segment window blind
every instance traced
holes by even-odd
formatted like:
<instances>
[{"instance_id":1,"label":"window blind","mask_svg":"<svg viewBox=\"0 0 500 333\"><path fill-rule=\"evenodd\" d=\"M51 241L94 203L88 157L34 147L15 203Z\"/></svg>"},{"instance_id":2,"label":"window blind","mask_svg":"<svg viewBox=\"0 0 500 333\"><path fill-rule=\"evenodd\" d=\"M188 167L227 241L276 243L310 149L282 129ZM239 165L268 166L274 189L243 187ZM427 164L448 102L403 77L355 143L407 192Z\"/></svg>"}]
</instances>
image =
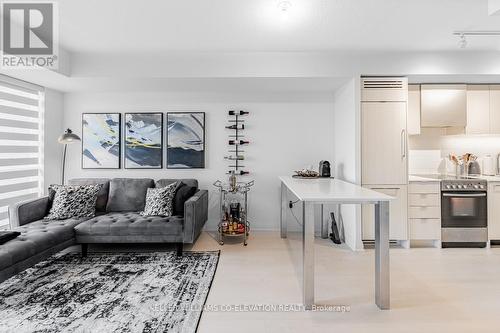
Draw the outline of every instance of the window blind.
<instances>
[{"instance_id":1,"label":"window blind","mask_svg":"<svg viewBox=\"0 0 500 333\"><path fill-rule=\"evenodd\" d=\"M17 202L42 196L43 191L43 132L44 94L43 89L39 89L35 86L6 77L0 77L0 229L9 226L8 211L8 206Z\"/></svg>"}]
</instances>

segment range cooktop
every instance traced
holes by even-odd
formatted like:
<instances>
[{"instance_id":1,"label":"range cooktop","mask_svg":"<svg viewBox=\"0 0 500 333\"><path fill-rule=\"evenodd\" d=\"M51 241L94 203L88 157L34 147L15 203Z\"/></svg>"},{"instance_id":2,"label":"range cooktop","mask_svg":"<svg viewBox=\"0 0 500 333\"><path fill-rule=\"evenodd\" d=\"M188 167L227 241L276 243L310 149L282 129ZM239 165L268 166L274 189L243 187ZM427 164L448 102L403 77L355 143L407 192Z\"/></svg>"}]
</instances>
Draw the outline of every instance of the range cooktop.
<instances>
[{"instance_id":1,"label":"range cooktop","mask_svg":"<svg viewBox=\"0 0 500 333\"><path fill-rule=\"evenodd\" d=\"M449 178L441 180L441 189L444 191L486 191L487 187L487 181L482 179L467 177L460 177L456 178Z\"/></svg>"},{"instance_id":2,"label":"range cooktop","mask_svg":"<svg viewBox=\"0 0 500 333\"><path fill-rule=\"evenodd\" d=\"M416 176L426 178L441 180L482 180L480 175L474 176L458 176L450 175L430 174L420 174L418 175L414 175Z\"/></svg>"},{"instance_id":3,"label":"range cooktop","mask_svg":"<svg viewBox=\"0 0 500 333\"><path fill-rule=\"evenodd\" d=\"M479 177L481 176L465 176L443 175L434 174L430 175L417 175L421 177L439 180L441 181L441 187L442 191L486 191L487 187L487 181Z\"/></svg>"}]
</instances>

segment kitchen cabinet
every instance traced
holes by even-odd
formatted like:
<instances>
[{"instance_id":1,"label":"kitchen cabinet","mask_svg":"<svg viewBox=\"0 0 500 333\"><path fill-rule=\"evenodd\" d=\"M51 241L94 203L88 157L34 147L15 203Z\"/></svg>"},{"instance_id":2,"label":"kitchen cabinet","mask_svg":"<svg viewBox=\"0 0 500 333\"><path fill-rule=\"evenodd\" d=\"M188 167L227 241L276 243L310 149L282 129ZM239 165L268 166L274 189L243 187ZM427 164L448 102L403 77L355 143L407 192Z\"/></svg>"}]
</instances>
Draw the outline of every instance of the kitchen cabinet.
<instances>
[{"instance_id":1,"label":"kitchen cabinet","mask_svg":"<svg viewBox=\"0 0 500 333\"><path fill-rule=\"evenodd\" d=\"M440 186L440 182L409 182L408 198L408 220L409 236L410 240L430 240L439 241L441 238L441 207Z\"/></svg>"},{"instance_id":2,"label":"kitchen cabinet","mask_svg":"<svg viewBox=\"0 0 500 333\"><path fill-rule=\"evenodd\" d=\"M490 91L489 100L490 115L489 119L490 123L490 134L500 134L500 85L490 85L489 87Z\"/></svg>"},{"instance_id":3,"label":"kitchen cabinet","mask_svg":"<svg viewBox=\"0 0 500 333\"><path fill-rule=\"evenodd\" d=\"M408 245L408 234L407 205L408 201L407 142L407 116L408 86L406 78L362 78L361 85L361 179L362 186L395 197L395 200L390 202L390 239L400 241L403 246ZM362 205L362 223L361 238L366 241L374 240L375 227L374 222L374 211L372 205Z\"/></svg>"},{"instance_id":4,"label":"kitchen cabinet","mask_svg":"<svg viewBox=\"0 0 500 333\"><path fill-rule=\"evenodd\" d=\"M410 240L436 240L436 241L441 239L441 219L439 218L432 219L428 218L423 219L409 219L409 234Z\"/></svg>"},{"instance_id":5,"label":"kitchen cabinet","mask_svg":"<svg viewBox=\"0 0 500 333\"><path fill-rule=\"evenodd\" d=\"M435 181L437 182L410 182L409 187L409 193L414 194L440 194L440 182Z\"/></svg>"},{"instance_id":6,"label":"kitchen cabinet","mask_svg":"<svg viewBox=\"0 0 500 333\"><path fill-rule=\"evenodd\" d=\"M467 119L466 134L490 134L490 89L488 85L467 85Z\"/></svg>"},{"instance_id":7,"label":"kitchen cabinet","mask_svg":"<svg viewBox=\"0 0 500 333\"><path fill-rule=\"evenodd\" d=\"M420 112L421 108L420 101L421 96L420 95L420 85L408 85L408 114L407 125L408 135L419 135L421 132L421 118Z\"/></svg>"},{"instance_id":8,"label":"kitchen cabinet","mask_svg":"<svg viewBox=\"0 0 500 333\"><path fill-rule=\"evenodd\" d=\"M408 240L407 205L407 195L408 185L402 185L398 186L390 185L372 185L368 186L362 186L394 197L396 199L390 202L390 240ZM362 240L374 240L374 212L373 205L362 205Z\"/></svg>"},{"instance_id":9,"label":"kitchen cabinet","mask_svg":"<svg viewBox=\"0 0 500 333\"><path fill-rule=\"evenodd\" d=\"M408 215L409 213L410 218L426 219L433 218L440 218L441 214L440 206L438 205L438 201L435 206L421 205L416 207L414 206L410 206L408 210Z\"/></svg>"},{"instance_id":10,"label":"kitchen cabinet","mask_svg":"<svg viewBox=\"0 0 500 333\"><path fill-rule=\"evenodd\" d=\"M392 184L397 185L407 184L407 143L406 122L407 104L404 102L389 102L385 103L371 102L363 102L361 108L362 126L362 185L375 185L379 184L390 185Z\"/></svg>"},{"instance_id":11,"label":"kitchen cabinet","mask_svg":"<svg viewBox=\"0 0 500 333\"><path fill-rule=\"evenodd\" d=\"M488 185L488 240L500 240L500 182L489 182Z\"/></svg>"},{"instance_id":12,"label":"kitchen cabinet","mask_svg":"<svg viewBox=\"0 0 500 333\"><path fill-rule=\"evenodd\" d=\"M412 193L411 192L411 188L409 191L409 206L414 207L423 207L436 206L436 203L439 203L440 198L440 194L434 194Z\"/></svg>"},{"instance_id":13,"label":"kitchen cabinet","mask_svg":"<svg viewBox=\"0 0 500 333\"><path fill-rule=\"evenodd\" d=\"M500 134L500 85L467 85L467 119L466 134Z\"/></svg>"},{"instance_id":14,"label":"kitchen cabinet","mask_svg":"<svg viewBox=\"0 0 500 333\"><path fill-rule=\"evenodd\" d=\"M466 114L467 102L466 85L460 84L426 84L421 86L421 127L466 127Z\"/></svg>"}]
</instances>

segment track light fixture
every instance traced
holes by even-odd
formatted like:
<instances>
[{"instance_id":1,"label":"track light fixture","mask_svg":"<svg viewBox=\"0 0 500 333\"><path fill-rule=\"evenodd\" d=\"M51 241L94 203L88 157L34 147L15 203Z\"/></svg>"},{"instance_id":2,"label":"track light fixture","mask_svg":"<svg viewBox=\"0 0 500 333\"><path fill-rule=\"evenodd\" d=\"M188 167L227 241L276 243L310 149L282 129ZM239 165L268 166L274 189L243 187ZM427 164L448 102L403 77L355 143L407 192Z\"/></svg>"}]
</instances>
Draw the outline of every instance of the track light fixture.
<instances>
[{"instance_id":1,"label":"track light fixture","mask_svg":"<svg viewBox=\"0 0 500 333\"><path fill-rule=\"evenodd\" d=\"M467 42L466 38L464 34L462 34L461 36L460 34L459 46L460 48L465 49L467 46Z\"/></svg>"},{"instance_id":2,"label":"track light fixture","mask_svg":"<svg viewBox=\"0 0 500 333\"><path fill-rule=\"evenodd\" d=\"M452 34L460 38L458 43L459 47L463 49L467 47L467 41L466 37L475 37L473 36L479 37L483 37L500 36L500 31L456 31Z\"/></svg>"}]
</instances>

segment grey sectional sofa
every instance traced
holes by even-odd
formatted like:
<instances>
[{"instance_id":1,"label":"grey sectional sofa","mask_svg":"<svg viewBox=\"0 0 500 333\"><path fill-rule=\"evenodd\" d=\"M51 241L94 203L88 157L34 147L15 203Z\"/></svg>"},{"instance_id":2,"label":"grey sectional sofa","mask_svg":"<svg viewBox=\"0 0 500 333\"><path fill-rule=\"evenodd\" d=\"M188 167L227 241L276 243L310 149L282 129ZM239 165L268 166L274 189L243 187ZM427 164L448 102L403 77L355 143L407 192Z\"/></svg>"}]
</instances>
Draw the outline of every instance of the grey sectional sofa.
<instances>
[{"instance_id":1,"label":"grey sectional sofa","mask_svg":"<svg viewBox=\"0 0 500 333\"><path fill-rule=\"evenodd\" d=\"M51 200L48 196L19 203L9 207L11 229L21 232L20 236L0 246L0 282L63 249L74 244L82 244L82 255L86 255L89 243L175 243L177 247L177 254L182 254L182 245L195 242L207 220L208 212L208 190L198 190L198 182L194 179L180 179L183 183L196 188L195 193L183 204L184 213L169 217L143 217L138 213L144 209L147 188L167 186L178 179L163 179L156 181L149 179L116 178L112 179L97 178L70 179L69 184L103 184L96 203L96 216L92 218L47 221L43 219L51 208Z\"/></svg>"}]
</instances>

